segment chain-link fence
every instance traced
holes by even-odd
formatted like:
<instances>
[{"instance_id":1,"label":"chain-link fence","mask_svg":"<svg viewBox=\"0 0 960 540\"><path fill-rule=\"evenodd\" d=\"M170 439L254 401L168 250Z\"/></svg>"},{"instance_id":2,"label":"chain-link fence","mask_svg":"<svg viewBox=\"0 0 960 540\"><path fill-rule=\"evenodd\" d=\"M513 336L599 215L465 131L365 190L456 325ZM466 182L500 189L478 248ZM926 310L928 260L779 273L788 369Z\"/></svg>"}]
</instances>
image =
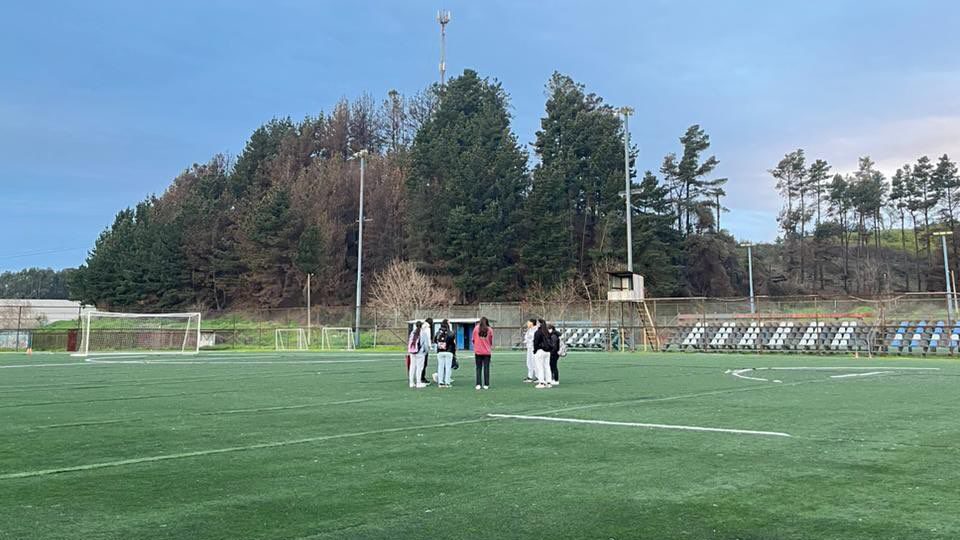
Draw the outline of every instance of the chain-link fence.
<instances>
[{"instance_id":1,"label":"chain-link fence","mask_svg":"<svg viewBox=\"0 0 960 540\"><path fill-rule=\"evenodd\" d=\"M639 304L600 301L559 303L511 302L452 305L427 311L406 313L367 306L362 307L358 336L361 348L384 347L403 348L408 334L408 320L425 318L474 320L487 316L495 330L495 347L499 349L521 348L526 321L531 318L545 319L560 328L593 331L596 335L583 343L585 348L618 349L662 348L691 325L731 321L772 324L786 320L804 322L857 320L861 325L875 327L877 335L887 335L903 322L942 321L950 327L959 313L949 314L945 293L912 293L878 298L807 296L742 298L651 298L646 301L647 317ZM322 328L355 328L356 307L315 305L310 307L240 309L228 312L208 312L203 314L201 329L206 349L274 349L275 331L280 328L304 328L312 348L320 348ZM83 313L94 308L67 301L0 300L0 350L72 351L78 348Z\"/></svg>"}]
</instances>

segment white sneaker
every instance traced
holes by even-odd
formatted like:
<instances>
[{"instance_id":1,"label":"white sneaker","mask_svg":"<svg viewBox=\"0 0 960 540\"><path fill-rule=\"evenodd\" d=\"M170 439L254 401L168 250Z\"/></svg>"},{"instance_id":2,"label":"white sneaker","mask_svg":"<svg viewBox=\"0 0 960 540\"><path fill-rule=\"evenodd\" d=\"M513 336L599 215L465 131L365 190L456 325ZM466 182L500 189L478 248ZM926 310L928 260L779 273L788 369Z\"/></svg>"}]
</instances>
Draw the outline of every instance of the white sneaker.
<instances>
[{"instance_id":1,"label":"white sneaker","mask_svg":"<svg viewBox=\"0 0 960 540\"><path fill-rule=\"evenodd\" d=\"M551 381L549 385L556 386L560 384L559 381Z\"/></svg>"},{"instance_id":2,"label":"white sneaker","mask_svg":"<svg viewBox=\"0 0 960 540\"><path fill-rule=\"evenodd\" d=\"M410 384L409 385L410 388L415 388L416 386L416 385L412 383Z\"/></svg>"},{"instance_id":3,"label":"white sneaker","mask_svg":"<svg viewBox=\"0 0 960 540\"><path fill-rule=\"evenodd\" d=\"M416 388L426 388L428 385L424 383L420 383L416 385Z\"/></svg>"},{"instance_id":4,"label":"white sneaker","mask_svg":"<svg viewBox=\"0 0 960 540\"><path fill-rule=\"evenodd\" d=\"M475 388L476 390L480 390L481 388L481 386L480 385L476 385Z\"/></svg>"},{"instance_id":5,"label":"white sneaker","mask_svg":"<svg viewBox=\"0 0 960 540\"><path fill-rule=\"evenodd\" d=\"M484 386L482 388L485 390L487 390L491 387L489 386Z\"/></svg>"},{"instance_id":6,"label":"white sneaker","mask_svg":"<svg viewBox=\"0 0 960 540\"><path fill-rule=\"evenodd\" d=\"M548 388L548 386L542 383L537 383L535 386L536 389L543 389Z\"/></svg>"}]
</instances>

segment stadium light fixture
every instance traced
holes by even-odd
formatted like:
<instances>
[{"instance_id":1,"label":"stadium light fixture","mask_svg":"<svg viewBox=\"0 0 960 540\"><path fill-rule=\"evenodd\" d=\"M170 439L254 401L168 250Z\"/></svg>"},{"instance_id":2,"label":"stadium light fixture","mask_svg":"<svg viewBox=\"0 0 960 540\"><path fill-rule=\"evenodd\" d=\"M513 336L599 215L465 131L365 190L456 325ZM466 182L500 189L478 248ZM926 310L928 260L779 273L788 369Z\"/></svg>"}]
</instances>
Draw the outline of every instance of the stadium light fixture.
<instances>
[{"instance_id":1,"label":"stadium light fixture","mask_svg":"<svg viewBox=\"0 0 960 540\"><path fill-rule=\"evenodd\" d=\"M948 259L948 253L946 241L946 237L954 233L951 231L942 231L931 233L935 236L939 236L941 240L943 256L943 262L945 278L945 292L947 299L948 324L952 324L954 317L954 307L950 275Z\"/></svg>"}]
</instances>

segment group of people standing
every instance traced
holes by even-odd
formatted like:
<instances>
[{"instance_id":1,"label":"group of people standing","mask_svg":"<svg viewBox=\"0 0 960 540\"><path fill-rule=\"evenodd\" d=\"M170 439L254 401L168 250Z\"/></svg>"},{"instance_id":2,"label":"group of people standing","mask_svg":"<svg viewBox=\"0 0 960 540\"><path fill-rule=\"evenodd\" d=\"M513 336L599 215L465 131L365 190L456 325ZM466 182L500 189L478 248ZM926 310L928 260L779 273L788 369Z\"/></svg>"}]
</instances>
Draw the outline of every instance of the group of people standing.
<instances>
[{"instance_id":1,"label":"group of people standing","mask_svg":"<svg viewBox=\"0 0 960 540\"><path fill-rule=\"evenodd\" d=\"M457 366L456 360L457 344L455 334L452 330L449 320L445 319L440 323L439 331L433 335L434 321L428 318L424 321L416 321L408 340L408 380L410 388L423 388L429 385L426 375L429 353L433 348L437 352L437 372L432 375L439 388L449 388L453 382L452 372ZM487 390L490 386L490 365L493 346L494 331L486 317L482 317L473 330L473 340L476 370L476 390Z\"/></svg>"},{"instance_id":2,"label":"group of people standing","mask_svg":"<svg viewBox=\"0 0 960 540\"><path fill-rule=\"evenodd\" d=\"M527 329L524 337L527 353L527 376L523 382L536 383L535 388L544 389L559 385L559 359L564 353L561 338L554 325L549 325L542 319L532 319L527 322Z\"/></svg>"}]
</instances>

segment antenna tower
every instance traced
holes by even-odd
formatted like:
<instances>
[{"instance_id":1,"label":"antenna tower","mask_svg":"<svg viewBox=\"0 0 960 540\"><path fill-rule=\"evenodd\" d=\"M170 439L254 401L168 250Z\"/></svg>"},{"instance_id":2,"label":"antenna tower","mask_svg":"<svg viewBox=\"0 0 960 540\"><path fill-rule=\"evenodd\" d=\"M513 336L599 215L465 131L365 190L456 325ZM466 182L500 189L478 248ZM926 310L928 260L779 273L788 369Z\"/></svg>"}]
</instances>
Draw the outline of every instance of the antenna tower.
<instances>
[{"instance_id":1,"label":"antenna tower","mask_svg":"<svg viewBox=\"0 0 960 540\"><path fill-rule=\"evenodd\" d=\"M446 25L451 21L451 14L449 10L440 10L437 12L436 21L440 24L441 34L441 50L439 67L441 87L444 87L445 83L445 77L446 67L445 60L446 56L445 52L446 30Z\"/></svg>"}]
</instances>

